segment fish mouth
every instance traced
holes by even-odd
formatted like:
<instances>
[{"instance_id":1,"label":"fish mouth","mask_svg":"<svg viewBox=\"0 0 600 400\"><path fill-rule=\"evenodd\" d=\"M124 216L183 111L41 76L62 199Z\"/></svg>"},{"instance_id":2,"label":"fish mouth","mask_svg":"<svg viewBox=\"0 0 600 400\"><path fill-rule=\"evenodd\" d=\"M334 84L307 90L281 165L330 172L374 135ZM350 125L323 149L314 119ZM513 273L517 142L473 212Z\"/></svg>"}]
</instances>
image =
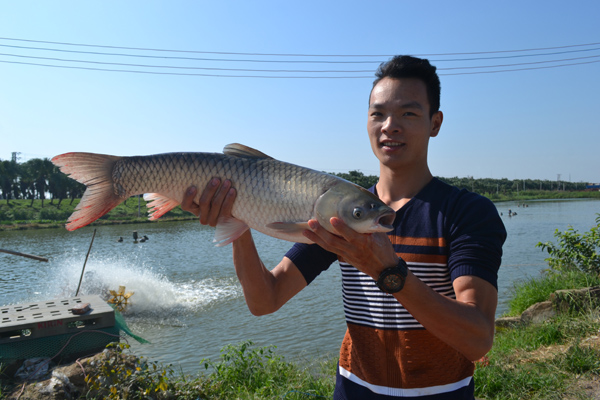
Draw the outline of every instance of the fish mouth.
<instances>
[{"instance_id":1,"label":"fish mouth","mask_svg":"<svg viewBox=\"0 0 600 400\"><path fill-rule=\"evenodd\" d=\"M393 230L393 223L395 219L396 215L396 213L392 210L390 210L379 217L377 221L377 225L382 228L384 229L381 229L385 231L389 231Z\"/></svg>"}]
</instances>

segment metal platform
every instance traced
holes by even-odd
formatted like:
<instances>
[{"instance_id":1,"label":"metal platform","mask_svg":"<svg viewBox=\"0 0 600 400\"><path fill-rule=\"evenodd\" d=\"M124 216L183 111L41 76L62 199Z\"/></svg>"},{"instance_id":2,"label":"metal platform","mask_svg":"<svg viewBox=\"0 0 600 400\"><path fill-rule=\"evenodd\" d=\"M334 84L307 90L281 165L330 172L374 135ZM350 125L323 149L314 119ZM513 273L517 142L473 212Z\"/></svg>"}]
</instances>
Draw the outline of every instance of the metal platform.
<instances>
[{"instance_id":1,"label":"metal platform","mask_svg":"<svg viewBox=\"0 0 600 400\"><path fill-rule=\"evenodd\" d=\"M0 307L0 365L2 375L12 376L24 361L31 358L48 358L57 363L75 360L81 357L95 354L102 351L110 342L119 342L120 329L115 322L115 311L97 295L28 303ZM82 314L73 314L72 309L89 302L90 309Z\"/></svg>"},{"instance_id":2,"label":"metal platform","mask_svg":"<svg viewBox=\"0 0 600 400\"><path fill-rule=\"evenodd\" d=\"M114 310L103 300L97 295L70 298L30 303L0 307L0 345L15 342L51 336L78 332L82 330L93 330L114 327L115 323ZM77 315L72 312L73 307L83 303L90 303L90 310L83 314Z\"/></svg>"}]
</instances>

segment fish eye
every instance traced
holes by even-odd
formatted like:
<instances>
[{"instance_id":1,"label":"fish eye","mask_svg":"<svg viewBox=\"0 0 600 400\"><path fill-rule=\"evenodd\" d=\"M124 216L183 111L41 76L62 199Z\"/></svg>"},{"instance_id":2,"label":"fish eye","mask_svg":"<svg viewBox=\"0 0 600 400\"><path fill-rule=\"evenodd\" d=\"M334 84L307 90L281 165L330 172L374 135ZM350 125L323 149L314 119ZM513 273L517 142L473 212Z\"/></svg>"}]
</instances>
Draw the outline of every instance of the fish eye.
<instances>
[{"instance_id":1,"label":"fish eye","mask_svg":"<svg viewBox=\"0 0 600 400\"><path fill-rule=\"evenodd\" d=\"M356 219L360 219L362 216L363 211L362 209L357 207L358 208L354 208L353 213L353 217Z\"/></svg>"}]
</instances>

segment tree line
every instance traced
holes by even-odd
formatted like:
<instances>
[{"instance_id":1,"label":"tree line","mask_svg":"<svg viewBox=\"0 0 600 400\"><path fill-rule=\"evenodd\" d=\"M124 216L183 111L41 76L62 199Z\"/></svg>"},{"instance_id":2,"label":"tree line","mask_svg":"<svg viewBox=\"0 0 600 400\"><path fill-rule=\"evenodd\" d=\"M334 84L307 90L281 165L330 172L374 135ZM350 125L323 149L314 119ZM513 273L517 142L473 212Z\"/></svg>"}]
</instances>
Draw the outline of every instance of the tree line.
<instances>
[{"instance_id":1,"label":"tree line","mask_svg":"<svg viewBox=\"0 0 600 400\"><path fill-rule=\"evenodd\" d=\"M465 189L492 198L496 195L511 195L526 191L581 191L586 190L586 183L580 182L552 181L548 180L520 179L510 180L506 178L498 179L488 178L476 179L472 177L449 177L437 177L437 178L460 189ZM364 187L369 188L378 182L378 176L366 175L359 171L351 171L347 173L336 173L335 175Z\"/></svg>"},{"instance_id":2,"label":"tree line","mask_svg":"<svg viewBox=\"0 0 600 400\"><path fill-rule=\"evenodd\" d=\"M47 158L34 158L22 163L6 160L0 162L0 197L8 203L12 199L31 199L29 200L41 199L43 208L43 201L49 196L52 202L56 199L59 203L66 198L73 200L82 196L85 186L68 177L63 173ZM481 179L452 177L454 178L437 177L443 181L456 187L481 194L491 198L501 195L509 195L525 191L581 191L586 189L586 184L581 182L575 182L523 179L510 180L506 178L498 179L487 178ZM359 171L351 171L347 173L336 173L335 175L355 183L363 187L368 188L377 183L378 177L373 175L365 175Z\"/></svg>"},{"instance_id":3,"label":"tree line","mask_svg":"<svg viewBox=\"0 0 600 400\"><path fill-rule=\"evenodd\" d=\"M74 199L81 197L85 189L85 186L68 177L63 173L47 158L41 159L35 158L22 163L6 160L0 162L0 196L9 204L10 199L29 199L33 202L36 199L41 199L43 208L43 202L49 194L52 203L54 199L58 200L59 204L65 199L70 198L72 203Z\"/></svg>"}]
</instances>

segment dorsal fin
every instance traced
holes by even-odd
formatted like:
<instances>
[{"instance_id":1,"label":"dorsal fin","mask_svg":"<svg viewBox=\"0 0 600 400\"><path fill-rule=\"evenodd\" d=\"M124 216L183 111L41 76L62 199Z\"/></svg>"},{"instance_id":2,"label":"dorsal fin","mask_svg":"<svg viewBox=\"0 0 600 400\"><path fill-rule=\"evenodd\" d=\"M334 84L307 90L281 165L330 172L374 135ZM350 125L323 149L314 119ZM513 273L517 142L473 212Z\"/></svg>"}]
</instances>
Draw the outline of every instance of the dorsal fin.
<instances>
[{"instance_id":1,"label":"dorsal fin","mask_svg":"<svg viewBox=\"0 0 600 400\"><path fill-rule=\"evenodd\" d=\"M232 156L248 158L259 158L263 159L264 158L271 159L273 158L257 150L247 146L237 143L233 143L225 146L223 150L223 153L229 156Z\"/></svg>"}]
</instances>

